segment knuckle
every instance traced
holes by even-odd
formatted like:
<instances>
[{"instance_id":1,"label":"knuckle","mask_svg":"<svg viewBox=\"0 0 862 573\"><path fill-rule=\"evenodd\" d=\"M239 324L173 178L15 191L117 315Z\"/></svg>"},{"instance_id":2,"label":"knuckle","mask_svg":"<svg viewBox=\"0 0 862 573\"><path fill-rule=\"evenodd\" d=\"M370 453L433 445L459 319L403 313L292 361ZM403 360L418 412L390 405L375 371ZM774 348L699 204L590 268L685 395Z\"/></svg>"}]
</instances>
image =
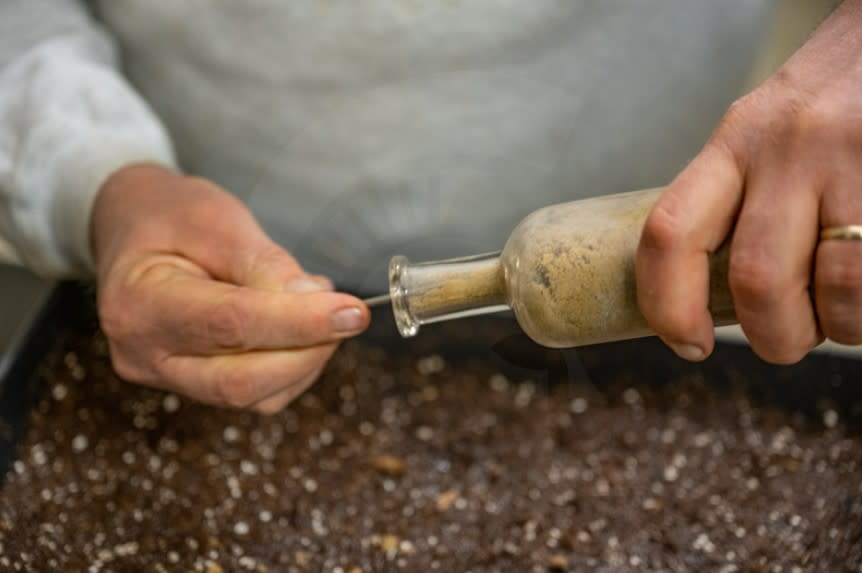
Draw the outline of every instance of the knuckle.
<instances>
[{"instance_id":1,"label":"knuckle","mask_svg":"<svg viewBox=\"0 0 862 573\"><path fill-rule=\"evenodd\" d=\"M120 341L137 338L152 328L152 322L145 319L149 308L147 302L147 290L151 285L159 283L173 272L169 265L153 264L144 266L134 265L123 270L109 273L105 280L99 283L97 312L101 328L109 340Z\"/></svg>"},{"instance_id":2,"label":"knuckle","mask_svg":"<svg viewBox=\"0 0 862 573\"><path fill-rule=\"evenodd\" d=\"M121 340L125 338L128 332L128 328L127 319L125 313L121 311L112 303L100 303L98 311L99 322L101 329L109 340Z\"/></svg>"},{"instance_id":3,"label":"knuckle","mask_svg":"<svg viewBox=\"0 0 862 573\"><path fill-rule=\"evenodd\" d=\"M729 270L729 284L737 305L749 307L754 303L764 303L776 298L781 287L781 278L777 272L773 263L761 257L745 253L733 252L730 257Z\"/></svg>"},{"instance_id":4,"label":"knuckle","mask_svg":"<svg viewBox=\"0 0 862 573\"><path fill-rule=\"evenodd\" d=\"M124 381L136 383L151 383L155 380L150 371L142 365L127 351L113 343L109 341L109 350L111 366L115 374Z\"/></svg>"},{"instance_id":5,"label":"knuckle","mask_svg":"<svg viewBox=\"0 0 862 573\"><path fill-rule=\"evenodd\" d=\"M139 381L138 373L136 368L132 364L123 354L112 349L110 356L112 367L117 376L126 381L135 382Z\"/></svg>"},{"instance_id":6,"label":"knuckle","mask_svg":"<svg viewBox=\"0 0 862 573\"><path fill-rule=\"evenodd\" d=\"M733 102L727 109L708 141L705 148L710 148L719 156L724 156L741 170L750 160L750 156L754 149L758 138L766 131L770 124L774 112L770 106L765 102L766 98L762 90L756 90Z\"/></svg>"},{"instance_id":7,"label":"knuckle","mask_svg":"<svg viewBox=\"0 0 862 573\"><path fill-rule=\"evenodd\" d=\"M695 312L688 312L688 309L677 306L662 309L660 313L654 312L650 313L650 325L657 334L664 338L671 340L687 340L700 331L700 327L701 313Z\"/></svg>"},{"instance_id":8,"label":"knuckle","mask_svg":"<svg viewBox=\"0 0 862 573\"><path fill-rule=\"evenodd\" d=\"M243 308L235 296L230 296L213 308L203 319L203 333L207 340L222 348L234 350L246 348L245 336L248 320Z\"/></svg>"},{"instance_id":9,"label":"knuckle","mask_svg":"<svg viewBox=\"0 0 862 573\"><path fill-rule=\"evenodd\" d=\"M671 196L666 195L655 207L647 218L642 234L641 243L644 248L662 251L669 250L678 245L685 233L683 220L677 213L676 203Z\"/></svg>"},{"instance_id":10,"label":"knuckle","mask_svg":"<svg viewBox=\"0 0 862 573\"><path fill-rule=\"evenodd\" d=\"M303 275L304 273L298 262L285 250L280 246L274 243L269 242L262 246L255 245L250 250L246 256L246 265L248 269L265 269L270 273L276 274L280 276L282 280L287 280L290 278Z\"/></svg>"},{"instance_id":11,"label":"knuckle","mask_svg":"<svg viewBox=\"0 0 862 573\"><path fill-rule=\"evenodd\" d=\"M122 297L114 295L112 288L100 292L97 311L100 328L107 340L112 369L122 380L138 383L149 383L155 381L151 360L155 350L151 345L140 343L148 337L147 327L134 312L134 305L127 304Z\"/></svg>"},{"instance_id":12,"label":"knuckle","mask_svg":"<svg viewBox=\"0 0 862 573\"><path fill-rule=\"evenodd\" d=\"M832 97L833 90L827 89L814 93L806 93L796 87L797 80L787 70L780 70L769 84L770 97L762 109L767 124L774 137L780 137L785 141L798 144L808 143L812 141L829 142L846 141L848 137L853 141L860 141L862 122L858 114L848 114L845 102L840 98Z\"/></svg>"},{"instance_id":13,"label":"knuckle","mask_svg":"<svg viewBox=\"0 0 862 573\"><path fill-rule=\"evenodd\" d=\"M774 107L768 104L768 99L762 90L756 90L741 97L730 104L721 119L715 132L719 136L718 140L725 141L736 141L743 132L747 129L759 130L764 123L768 122L774 111ZM712 142L717 139L713 137Z\"/></svg>"},{"instance_id":14,"label":"knuckle","mask_svg":"<svg viewBox=\"0 0 862 573\"><path fill-rule=\"evenodd\" d=\"M725 113L719 123L719 128L734 128L742 121L746 121L751 114L750 110L757 106L757 101L755 91L736 100L729 105Z\"/></svg>"},{"instance_id":15,"label":"knuckle","mask_svg":"<svg viewBox=\"0 0 862 573\"><path fill-rule=\"evenodd\" d=\"M130 305L123 303L122 297L117 294L115 288L108 285L99 291L97 313L101 329L110 340L122 340L131 334L133 330L130 309Z\"/></svg>"},{"instance_id":16,"label":"knuckle","mask_svg":"<svg viewBox=\"0 0 862 573\"><path fill-rule=\"evenodd\" d=\"M798 140L807 130L807 126L818 126L824 118L815 102L791 85L793 79L788 79L785 72L780 71L764 86L745 95L731 104L720 123L719 133L735 136L746 134L755 141L766 137L782 142Z\"/></svg>"},{"instance_id":17,"label":"knuckle","mask_svg":"<svg viewBox=\"0 0 862 573\"><path fill-rule=\"evenodd\" d=\"M257 393L257 386L251 376L236 373L232 371L227 371L217 375L215 381L215 387L219 403L232 408L242 409L247 408L259 400Z\"/></svg>"},{"instance_id":18,"label":"knuckle","mask_svg":"<svg viewBox=\"0 0 862 573\"><path fill-rule=\"evenodd\" d=\"M842 114L833 109L826 101L813 101L798 104L791 107L790 112L794 113L793 132L797 139L804 140L808 139L829 140L837 133L844 133L843 127L847 121L846 114Z\"/></svg>"}]
</instances>

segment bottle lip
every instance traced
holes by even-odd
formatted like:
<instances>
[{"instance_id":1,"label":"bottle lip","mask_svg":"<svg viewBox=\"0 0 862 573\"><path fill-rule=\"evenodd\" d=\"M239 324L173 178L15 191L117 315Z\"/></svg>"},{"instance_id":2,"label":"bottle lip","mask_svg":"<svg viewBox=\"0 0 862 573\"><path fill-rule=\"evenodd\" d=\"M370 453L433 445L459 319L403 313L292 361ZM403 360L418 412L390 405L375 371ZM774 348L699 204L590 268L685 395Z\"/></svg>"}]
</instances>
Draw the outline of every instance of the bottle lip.
<instances>
[{"instance_id":1,"label":"bottle lip","mask_svg":"<svg viewBox=\"0 0 862 573\"><path fill-rule=\"evenodd\" d=\"M390 259L389 272L389 289L393 312L397 328L402 337L407 338L415 336L419 332L420 322L410 311L406 276L410 263L406 256L398 255Z\"/></svg>"}]
</instances>

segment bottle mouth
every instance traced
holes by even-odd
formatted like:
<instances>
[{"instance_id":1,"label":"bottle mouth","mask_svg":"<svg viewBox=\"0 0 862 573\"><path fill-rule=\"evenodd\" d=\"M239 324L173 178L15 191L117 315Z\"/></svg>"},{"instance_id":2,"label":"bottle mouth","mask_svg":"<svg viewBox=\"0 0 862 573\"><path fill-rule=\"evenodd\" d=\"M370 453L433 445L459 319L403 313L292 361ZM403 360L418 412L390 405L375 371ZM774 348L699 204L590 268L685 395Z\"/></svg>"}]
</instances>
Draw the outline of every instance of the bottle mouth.
<instances>
[{"instance_id":1,"label":"bottle mouth","mask_svg":"<svg viewBox=\"0 0 862 573\"><path fill-rule=\"evenodd\" d=\"M410 266L409 260L405 256L397 255L390 260L389 271L389 290L395 322L400 335L406 339L414 336L419 332L420 322L410 310L409 303L408 281L406 275Z\"/></svg>"}]
</instances>

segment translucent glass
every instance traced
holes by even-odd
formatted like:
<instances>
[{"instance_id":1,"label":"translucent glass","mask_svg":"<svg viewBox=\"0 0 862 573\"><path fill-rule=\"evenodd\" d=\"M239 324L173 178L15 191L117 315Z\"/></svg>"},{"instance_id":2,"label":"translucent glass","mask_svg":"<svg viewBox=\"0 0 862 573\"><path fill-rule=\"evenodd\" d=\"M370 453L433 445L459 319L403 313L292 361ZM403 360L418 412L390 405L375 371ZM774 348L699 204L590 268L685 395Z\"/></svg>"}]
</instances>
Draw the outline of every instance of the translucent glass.
<instances>
[{"instance_id":1,"label":"translucent glass","mask_svg":"<svg viewBox=\"0 0 862 573\"><path fill-rule=\"evenodd\" d=\"M404 256L397 256L392 259L389 270L390 294L397 325L402 336L409 337L417 333L420 325L463 317L496 312L510 308L498 253L488 254L412 265Z\"/></svg>"},{"instance_id":2,"label":"translucent glass","mask_svg":"<svg viewBox=\"0 0 862 573\"><path fill-rule=\"evenodd\" d=\"M411 265L404 257L394 257L390 266L390 293L398 329L403 336L414 336L422 324L511 308L525 333L538 343L551 347L568 347L644 336L652 334L639 309L636 296L635 255L644 222L662 189L652 189L552 205L532 213L517 226L501 253ZM725 245L710 257L710 309L717 326L736 322L727 280L728 250Z\"/></svg>"}]
</instances>

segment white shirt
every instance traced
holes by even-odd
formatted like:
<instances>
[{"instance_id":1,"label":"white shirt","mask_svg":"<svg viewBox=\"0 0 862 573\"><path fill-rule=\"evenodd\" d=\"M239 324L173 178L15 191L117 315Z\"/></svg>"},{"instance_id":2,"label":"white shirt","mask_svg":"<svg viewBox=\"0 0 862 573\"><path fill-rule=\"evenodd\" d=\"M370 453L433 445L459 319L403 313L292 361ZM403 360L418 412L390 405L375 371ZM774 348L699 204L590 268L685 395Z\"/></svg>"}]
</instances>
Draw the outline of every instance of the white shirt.
<instances>
[{"instance_id":1,"label":"white shirt","mask_svg":"<svg viewBox=\"0 0 862 573\"><path fill-rule=\"evenodd\" d=\"M256 0L248 3L231 0L106 0L94 3L93 15L71 0L5 0L0 7L0 236L10 243L17 257L43 274L82 274L93 268L87 237L90 206L102 180L122 165L148 159L181 166L185 171L211 178L245 200L274 238L287 247L309 271L327 273L343 285L362 290L378 289L387 257L398 252L419 259L498 250L517 221L536 207L555 202L665 183L696 153L728 104L740 93L772 6L771 0L529 0Z\"/></svg>"}]
</instances>

